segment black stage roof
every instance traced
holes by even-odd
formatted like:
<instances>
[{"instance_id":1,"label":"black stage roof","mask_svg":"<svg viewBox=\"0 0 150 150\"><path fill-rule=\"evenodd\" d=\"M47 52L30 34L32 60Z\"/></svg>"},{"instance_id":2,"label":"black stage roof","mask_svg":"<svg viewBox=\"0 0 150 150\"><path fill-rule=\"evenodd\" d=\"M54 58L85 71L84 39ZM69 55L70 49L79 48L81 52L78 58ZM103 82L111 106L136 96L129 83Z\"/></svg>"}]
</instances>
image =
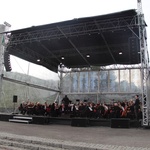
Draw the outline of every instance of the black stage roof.
<instances>
[{"instance_id":1,"label":"black stage roof","mask_svg":"<svg viewBox=\"0 0 150 150\"><path fill-rule=\"evenodd\" d=\"M125 11L119 12L105 15L74 19L72 20L55 23L39 26L35 26L28 28L12 31L10 37L10 42L7 48L8 52L13 55L34 63L39 64L53 71L57 72L58 65L62 63L69 68L78 68L94 66L104 66L114 64L136 64L140 63L139 52L139 28L138 23L137 14L136 10L127 10Z\"/></svg>"}]
</instances>

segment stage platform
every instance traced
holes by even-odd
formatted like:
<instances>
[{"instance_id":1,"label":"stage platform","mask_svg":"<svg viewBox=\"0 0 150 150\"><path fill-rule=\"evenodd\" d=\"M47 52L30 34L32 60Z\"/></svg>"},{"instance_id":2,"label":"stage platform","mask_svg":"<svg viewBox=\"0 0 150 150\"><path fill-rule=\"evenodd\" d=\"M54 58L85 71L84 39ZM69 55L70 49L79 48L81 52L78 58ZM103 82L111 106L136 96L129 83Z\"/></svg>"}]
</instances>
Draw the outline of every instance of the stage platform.
<instances>
[{"instance_id":1,"label":"stage platform","mask_svg":"<svg viewBox=\"0 0 150 150\"><path fill-rule=\"evenodd\" d=\"M79 118L76 117L72 118L68 116L70 115L65 115L61 117L56 117L42 116L28 115L14 114L0 113L0 121L5 121L19 123L26 123L37 124L48 125L52 124L67 125L75 126L80 127L98 126L102 126L114 128L130 128L141 127L141 121L137 122L136 120L131 120L127 118L117 118L107 119L99 118L95 119L89 118Z\"/></svg>"}]
</instances>

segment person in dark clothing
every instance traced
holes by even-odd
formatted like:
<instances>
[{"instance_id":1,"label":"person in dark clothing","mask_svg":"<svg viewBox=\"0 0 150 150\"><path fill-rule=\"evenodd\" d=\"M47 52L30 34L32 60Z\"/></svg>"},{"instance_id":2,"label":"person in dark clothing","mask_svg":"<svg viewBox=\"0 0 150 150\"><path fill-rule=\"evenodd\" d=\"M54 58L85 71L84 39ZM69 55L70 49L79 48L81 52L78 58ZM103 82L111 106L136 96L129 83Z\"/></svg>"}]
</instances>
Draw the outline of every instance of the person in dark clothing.
<instances>
[{"instance_id":1,"label":"person in dark clothing","mask_svg":"<svg viewBox=\"0 0 150 150\"><path fill-rule=\"evenodd\" d=\"M67 96L66 94L65 96L62 100L62 102L64 105L65 106L64 109L65 114L67 114L69 110L69 106L68 106L70 103L70 101L68 97Z\"/></svg>"},{"instance_id":2,"label":"person in dark clothing","mask_svg":"<svg viewBox=\"0 0 150 150\"><path fill-rule=\"evenodd\" d=\"M19 107L19 110L21 114L25 115L25 114L27 111L27 104L24 102L22 102Z\"/></svg>"},{"instance_id":3,"label":"person in dark clothing","mask_svg":"<svg viewBox=\"0 0 150 150\"><path fill-rule=\"evenodd\" d=\"M135 97L134 109L136 120L139 120L139 114L138 116L139 112L140 103L139 96L137 94Z\"/></svg>"},{"instance_id":4,"label":"person in dark clothing","mask_svg":"<svg viewBox=\"0 0 150 150\"><path fill-rule=\"evenodd\" d=\"M67 96L66 94L65 96L62 100L62 103L66 105L68 105L70 101L68 97Z\"/></svg>"},{"instance_id":5,"label":"person in dark clothing","mask_svg":"<svg viewBox=\"0 0 150 150\"><path fill-rule=\"evenodd\" d=\"M56 117L55 114L55 104L54 102L51 106L51 115L52 117Z\"/></svg>"}]
</instances>

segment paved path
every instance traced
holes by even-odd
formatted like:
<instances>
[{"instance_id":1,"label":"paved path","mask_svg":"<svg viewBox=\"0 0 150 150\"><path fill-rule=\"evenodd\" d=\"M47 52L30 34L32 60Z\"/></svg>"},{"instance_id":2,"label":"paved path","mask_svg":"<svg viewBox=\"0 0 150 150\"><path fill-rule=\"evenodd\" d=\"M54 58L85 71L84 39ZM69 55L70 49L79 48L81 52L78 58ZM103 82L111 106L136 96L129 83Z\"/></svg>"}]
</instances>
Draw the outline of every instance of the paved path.
<instances>
[{"instance_id":1,"label":"paved path","mask_svg":"<svg viewBox=\"0 0 150 150\"><path fill-rule=\"evenodd\" d=\"M149 129L135 128L124 129L105 127L74 127L66 125L56 125L52 124L48 125L23 124L6 122L1 122L0 120L0 134L3 135L9 135L13 136L13 134L14 134L21 137L28 138L30 137L35 138L41 138L49 140L49 141L54 140L61 143L61 144L67 142L67 144L77 145L81 145L87 147L94 147L95 144L95 150L97 146L98 147L104 150L108 149L113 150L150 150L150 131Z\"/></svg>"}]
</instances>

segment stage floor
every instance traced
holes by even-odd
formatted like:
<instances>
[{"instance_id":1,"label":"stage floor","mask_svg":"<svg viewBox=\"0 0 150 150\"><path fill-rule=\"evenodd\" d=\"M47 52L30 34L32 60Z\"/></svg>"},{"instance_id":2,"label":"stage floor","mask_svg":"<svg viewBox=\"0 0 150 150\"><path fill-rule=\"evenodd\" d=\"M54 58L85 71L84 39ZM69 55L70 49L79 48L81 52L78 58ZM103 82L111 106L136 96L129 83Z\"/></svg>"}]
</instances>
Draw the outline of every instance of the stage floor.
<instances>
[{"instance_id":1,"label":"stage floor","mask_svg":"<svg viewBox=\"0 0 150 150\"><path fill-rule=\"evenodd\" d=\"M61 117L56 117L42 116L28 115L14 114L0 113L0 121L10 121L8 120L12 119L17 116L20 117L25 117L29 118L29 117L33 120L29 123L34 124L41 124L45 125L50 124L69 125L74 126L81 126L85 127L92 126L101 126L115 128L134 128L141 127L141 119L138 123L136 120L131 120L127 118L118 118L106 119L100 118L96 119L88 118L70 118L69 115L65 115ZM24 120L24 118L21 118L21 120Z\"/></svg>"}]
</instances>

